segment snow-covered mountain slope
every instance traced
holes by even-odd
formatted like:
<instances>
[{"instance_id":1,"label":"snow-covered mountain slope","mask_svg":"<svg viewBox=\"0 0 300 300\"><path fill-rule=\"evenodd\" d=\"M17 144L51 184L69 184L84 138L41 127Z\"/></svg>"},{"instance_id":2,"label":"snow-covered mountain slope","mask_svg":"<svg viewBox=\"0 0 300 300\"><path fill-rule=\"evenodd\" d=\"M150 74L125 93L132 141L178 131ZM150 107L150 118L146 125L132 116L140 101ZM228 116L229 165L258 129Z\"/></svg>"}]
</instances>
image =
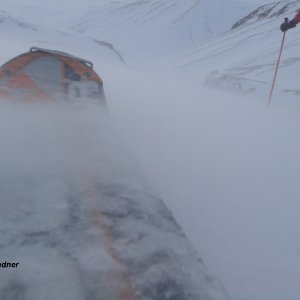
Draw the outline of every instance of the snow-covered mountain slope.
<instances>
[{"instance_id":1,"label":"snow-covered mountain slope","mask_svg":"<svg viewBox=\"0 0 300 300\"><path fill-rule=\"evenodd\" d=\"M130 57L132 62L136 61L137 57L147 58L154 57L179 50L210 38L215 35L230 29L233 23L257 7L256 3L248 3L238 0L222 1L224 0L176 0L172 1L164 0L137 0L115 1L103 0L96 3L92 1L84 3L70 3L66 0L60 4L57 0L46 5L31 1L12 3L8 1L2 7L21 18L37 24L43 24L58 29L71 29L98 39L109 41L122 51L126 57Z\"/></svg>"},{"instance_id":2,"label":"snow-covered mountain slope","mask_svg":"<svg viewBox=\"0 0 300 300\"><path fill-rule=\"evenodd\" d=\"M1 3L1 9L6 11L13 15L17 18L25 21L34 23L38 25L42 25L62 30L65 29L63 25L68 24L72 21L74 21L86 14L92 12L95 8L95 7L99 8L103 5L109 2L109 0L98 0L95 5L95 1L89 0L81 2L66 0L61 1L57 0L47 1L25 0L16 0L12 1L8 0L3 0Z\"/></svg>"},{"instance_id":3,"label":"snow-covered mountain slope","mask_svg":"<svg viewBox=\"0 0 300 300\"><path fill-rule=\"evenodd\" d=\"M243 18L234 24L232 28L234 29L240 26L245 24L254 23L263 19L270 19L272 18L281 16L291 11L294 11L300 7L300 1L298 0L290 0L286 1L280 1L269 4L264 5L259 7L248 15Z\"/></svg>"},{"instance_id":4,"label":"snow-covered mountain slope","mask_svg":"<svg viewBox=\"0 0 300 300\"><path fill-rule=\"evenodd\" d=\"M110 3L101 7L86 15L72 24L71 28L79 32L84 33L97 38L110 39L127 54L131 56L153 57L180 49L198 42L206 40L214 35L228 30L237 19L243 16L256 7L256 4L247 4L234 0L224 2L223 0L176 0L172 1L162 0L156 0L142 1L138 1L118 2Z\"/></svg>"},{"instance_id":5,"label":"snow-covered mountain slope","mask_svg":"<svg viewBox=\"0 0 300 300\"><path fill-rule=\"evenodd\" d=\"M274 4L278 10L272 9L272 17L267 16L259 21L250 21L245 23L244 25L220 35L206 42L184 50L178 55L173 56L166 64L175 64L183 74L192 73L197 80L202 79L212 86L219 87L229 91L236 91L244 93L254 93L265 98L269 91L278 57L282 36L279 26L283 21L283 17L293 18L296 8L300 7L300 1L293 1L289 6L285 0L281 2ZM277 82L275 98L297 100L292 96L297 96L300 91L298 82L299 72L299 63L300 32L298 27L287 32Z\"/></svg>"},{"instance_id":6,"label":"snow-covered mountain slope","mask_svg":"<svg viewBox=\"0 0 300 300\"><path fill-rule=\"evenodd\" d=\"M0 11L0 33L2 37L2 42L0 64L4 63L8 60L21 53L28 51L31 46L36 46L44 48L55 49L63 51L95 61L95 67L101 75L101 71L108 63L111 65L123 65L122 58L112 44L99 40L68 32L53 30L46 27L31 23L26 22L15 17L5 11Z\"/></svg>"}]
</instances>

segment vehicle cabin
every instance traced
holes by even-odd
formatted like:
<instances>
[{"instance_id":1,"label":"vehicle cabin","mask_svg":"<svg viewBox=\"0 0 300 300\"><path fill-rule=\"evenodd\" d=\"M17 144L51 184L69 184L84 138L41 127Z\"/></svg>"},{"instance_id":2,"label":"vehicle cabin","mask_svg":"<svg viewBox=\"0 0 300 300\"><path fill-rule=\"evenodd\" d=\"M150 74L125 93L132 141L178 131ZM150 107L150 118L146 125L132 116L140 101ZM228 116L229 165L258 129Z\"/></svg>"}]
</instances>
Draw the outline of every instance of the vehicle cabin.
<instances>
[{"instance_id":1,"label":"vehicle cabin","mask_svg":"<svg viewBox=\"0 0 300 300\"><path fill-rule=\"evenodd\" d=\"M32 47L29 52L20 55L12 59L0 67L0 96L8 99L27 100L43 99L56 100L64 100L72 102L83 101L90 101L105 104L105 97L103 89L103 81L93 69L93 64L89 61L60 51L44 49L36 47Z\"/></svg>"}]
</instances>

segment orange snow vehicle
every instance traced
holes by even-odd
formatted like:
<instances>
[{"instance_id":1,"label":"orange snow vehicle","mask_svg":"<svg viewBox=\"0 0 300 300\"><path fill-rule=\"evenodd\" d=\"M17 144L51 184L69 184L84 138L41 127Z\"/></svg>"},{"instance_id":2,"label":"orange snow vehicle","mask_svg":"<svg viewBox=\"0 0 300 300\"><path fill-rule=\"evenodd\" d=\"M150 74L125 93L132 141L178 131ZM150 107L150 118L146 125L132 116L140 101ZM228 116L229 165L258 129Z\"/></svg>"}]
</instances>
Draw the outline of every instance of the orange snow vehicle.
<instances>
[{"instance_id":1,"label":"orange snow vehicle","mask_svg":"<svg viewBox=\"0 0 300 300\"><path fill-rule=\"evenodd\" d=\"M29 51L14 58L2 65L0 69L0 97L8 99L27 100L44 99L52 100L56 99L70 101L81 101L97 102L105 104L105 99L102 80L93 69L93 64L89 61L60 51L44 49L36 47L32 47Z\"/></svg>"}]
</instances>

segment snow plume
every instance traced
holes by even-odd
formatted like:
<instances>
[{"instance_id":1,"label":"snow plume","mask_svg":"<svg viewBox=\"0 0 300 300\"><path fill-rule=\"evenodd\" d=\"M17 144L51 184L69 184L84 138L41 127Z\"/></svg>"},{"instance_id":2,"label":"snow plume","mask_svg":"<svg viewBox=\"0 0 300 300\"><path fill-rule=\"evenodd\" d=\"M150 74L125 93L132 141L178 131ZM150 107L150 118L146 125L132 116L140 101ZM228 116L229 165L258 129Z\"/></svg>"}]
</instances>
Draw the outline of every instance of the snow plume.
<instances>
[{"instance_id":1,"label":"snow plume","mask_svg":"<svg viewBox=\"0 0 300 300\"><path fill-rule=\"evenodd\" d=\"M1 211L0 215L1 247L0 256L2 261L11 261L20 263L17 270L1 270L0 294L2 299L52 299L59 295L64 295L64 299L82 299L82 293L78 283L79 278L74 269L71 262L64 259L68 254L65 246L68 241L58 235L59 229L67 226L70 216L68 203L72 196L68 194L71 177L77 176L71 170L78 162L80 151L75 143L82 134L76 124L76 114L68 114L64 107L48 105L11 103L1 102L0 116L0 125L1 147L0 151L1 163ZM75 210L72 218L77 218ZM82 242L82 236L78 235L78 239ZM60 250L56 245L60 243ZM78 177L83 175L78 173Z\"/></svg>"},{"instance_id":2,"label":"snow plume","mask_svg":"<svg viewBox=\"0 0 300 300\"><path fill-rule=\"evenodd\" d=\"M140 177L135 164L128 152L119 144L117 135L113 133L107 117L97 105L33 103L15 103L1 102L0 107L0 138L1 142L0 195L1 202L0 221L0 262L19 263L18 268L0 269L0 299L40 299L56 299L63 295L63 299L77 300L90 299L110 300L125 299L165 299L196 300L225 299L224 292L219 282L210 276L199 256L191 246L170 212L156 194L148 188Z\"/></svg>"},{"instance_id":3,"label":"snow plume","mask_svg":"<svg viewBox=\"0 0 300 300\"><path fill-rule=\"evenodd\" d=\"M298 299L300 292L298 281L300 270L298 255L300 246L298 236L300 204L299 206L300 143L298 138L299 124L299 113L273 104L267 110L267 99L253 99L248 96L231 96L185 83L184 79L176 80L169 75L164 77L157 74L137 75L134 81L128 73L119 89L110 94L112 113L127 140L132 152L146 173L152 184L159 192L194 245L203 258L209 269L218 275L233 299L269 299L273 300L286 299Z\"/></svg>"}]
</instances>

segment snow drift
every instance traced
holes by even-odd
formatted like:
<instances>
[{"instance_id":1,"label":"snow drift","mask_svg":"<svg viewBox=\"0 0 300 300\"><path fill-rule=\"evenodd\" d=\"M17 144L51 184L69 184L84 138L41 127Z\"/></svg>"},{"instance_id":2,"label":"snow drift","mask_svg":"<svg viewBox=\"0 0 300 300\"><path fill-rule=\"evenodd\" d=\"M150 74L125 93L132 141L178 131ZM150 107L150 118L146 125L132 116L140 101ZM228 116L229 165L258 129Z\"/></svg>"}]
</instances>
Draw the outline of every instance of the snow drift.
<instances>
[{"instance_id":1,"label":"snow drift","mask_svg":"<svg viewBox=\"0 0 300 300\"><path fill-rule=\"evenodd\" d=\"M204 299L224 299L224 292L219 282L210 276L203 263L191 246L170 212L157 195L148 189L135 167L135 163L119 143L118 139L111 129L107 118L98 106L42 104L11 104L3 102L0 111L1 167L0 258L10 262L20 262L17 269L3 269L0 273L0 299L51 299L63 297L65 299L148 299Z\"/></svg>"}]
</instances>

